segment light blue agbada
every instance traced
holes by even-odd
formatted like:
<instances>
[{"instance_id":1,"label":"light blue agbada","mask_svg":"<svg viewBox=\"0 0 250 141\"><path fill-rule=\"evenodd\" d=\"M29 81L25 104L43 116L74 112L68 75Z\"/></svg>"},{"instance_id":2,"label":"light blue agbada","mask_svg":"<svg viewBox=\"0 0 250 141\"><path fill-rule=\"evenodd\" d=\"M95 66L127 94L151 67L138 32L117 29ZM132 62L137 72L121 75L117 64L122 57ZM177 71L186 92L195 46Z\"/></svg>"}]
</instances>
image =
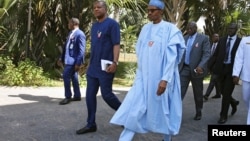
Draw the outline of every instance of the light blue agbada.
<instances>
[{"instance_id":1,"label":"light blue agbada","mask_svg":"<svg viewBox=\"0 0 250 141\"><path fill-rule=\"evenodd\" d=\"M182 104L180 86L180 81L178 69L178 64L180 61L186 46L181 32L176 26L168 22L162 20L160 23L156 24L148 23L142 29L136 45L136 51L138 62L138 67L136 71L136 77L133 85L122 102L122 104L111 119L110 123L118 125L122 125L126 128L138 133L154 132L158 133L174 135L178 133L180 128L182 116ZM167 88L162 96L157 96L156 92L157 92L158 85L161 80L167 80Z\"/></svg>"}]
</instances>

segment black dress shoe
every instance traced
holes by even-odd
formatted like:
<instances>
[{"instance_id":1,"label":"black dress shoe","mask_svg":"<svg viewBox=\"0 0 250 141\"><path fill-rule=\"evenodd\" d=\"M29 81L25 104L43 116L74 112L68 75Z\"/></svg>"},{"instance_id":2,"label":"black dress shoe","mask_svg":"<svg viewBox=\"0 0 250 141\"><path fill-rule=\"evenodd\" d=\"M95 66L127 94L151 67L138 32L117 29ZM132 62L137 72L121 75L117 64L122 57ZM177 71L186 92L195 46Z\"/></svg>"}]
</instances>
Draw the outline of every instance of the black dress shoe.
<instances>
[{"instance_id":1,"label":"black dress shoe","mask_svg":"<svg viewBox=\"0 0 250 141\"><path fill-rule=\"evenodd\" d=\"M70 100L72 101L81 101L81 97L75 97Z\"/></svg>"},{"instance_id":2,"label":"black dress shoe","mask_svg":"<svg viewBox=\"0 0 250 141\"><path fill-rule=\"evenodd\" d=\"M66 98L59 102L60 105L65 105L70 103L71 101L71 99L68 99Z\"/></svg>"},{"instance_id":3,"label":"black dress shoe","mask_svg":"<svg viewBox=\"0 0 250 141\"><path fill-rule=\"evenodd\" d=\"M92 132L96 132L97 131L97 127L96 126L90 127L85 126L85 127L82 128L76 131L76 134L83 134Z\"/></svg>"},{"instance_id":4,"label":"black dress shoe","mask_svg":"<svg viewBox=\"0 0 250 141\"><path fill-rule=\"evenodd\" d=\"M197 113L194 118L194 120L201 120L202 115L200 114L202 113Z\"/></svg>"},{"instance_id":5,"label":"black dress shoe","mask_svg":"<svg viewBox=\"0 0 250 141\"><path fill-rule=\"evenodd\" d=\"M206 102L208 100L208 96L206 95L203 96L203 97Z\"/></svg>"},{"instance_id":6,"label":"black dress shoe","mask_svg":"<svg viewBox=\"0 0 250 141\"><path fill-rule=\"evenodd\" d=\"M219 95L215 95L212 97L213 99L220 98L222 97Z\"/></svg>"},{"instance_id":7,"label":"black dress shoe","mask_svg":"<svg viewBox=\"0 0 250 141\"><path fill-rule=\"evenodd\" d=\"M228 118L223 117L220 117L220 119L218 121L219 124L223 124L226 123L227 119Z\"/></svg>"},{"instance_id":8,"label":"black dress shoe","mask_svg":"<svg viewBox=\"0 0 250 141\"><path fill-rule=\"evenodd\" d=\"M231 115L234 115L236 113L237 109L237 105L239 105L239 101L236 101L231 104L232 108Z\"/></svg>"}]
</instances>

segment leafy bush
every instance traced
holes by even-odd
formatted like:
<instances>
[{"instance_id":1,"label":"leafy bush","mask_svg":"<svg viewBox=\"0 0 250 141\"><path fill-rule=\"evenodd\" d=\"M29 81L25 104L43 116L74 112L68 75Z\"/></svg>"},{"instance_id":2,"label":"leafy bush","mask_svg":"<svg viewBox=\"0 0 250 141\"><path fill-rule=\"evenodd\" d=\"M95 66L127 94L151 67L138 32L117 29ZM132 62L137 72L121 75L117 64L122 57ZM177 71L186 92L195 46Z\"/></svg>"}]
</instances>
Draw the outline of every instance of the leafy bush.
<instances>
[{"instance_id":1,"label":"leafy bush","mask_svg":"<svg viewBox=\"0 0 250 141\"><path fill-rule=\"evenodd\" d=\"M11 86L63 86L63 81L61 77L62 70L60 70L54 74L56 69L49 71L45 74L42 68L37 66L34 61L30 61L29 59L23 60L25 61L20 61L17 65L13 64L12 59L9 57L0 57L0 85ZM115 85L126 86L131 86L134 79L136 67L136 62L120 62L118 68L115 78L114 83ZM79 82L81 86L86 86L86 75L84 71L83 73L79 75ZM57 75L59 72L60 76L58 77Z\"/></svg>"},{"instance_id":2,"label":"leafy bush","mask_svg":"<svg viewBox=\"0 0 250 141\"><path fill-rule=\"evenodd\" d=\"M118 67L115 77L114 83L118 85L127 86L131 86L134 80L135 76L135 75L137 64L136 62L120 62L118 66Z\"/></svg>"},{"instance_id":3,"label":"leafy bush","mask_svg":"<svg viewBox=\"0 0 250 141\"><path fill-rule=\"evenodd\" d=\"M126 78L131 81L133 81L135 79L137 64L135 63L128 63L124 70L125 74L125 78Z\"/></svg>"},{"instance_id":4,"label":"leafy bush","mask_svg":"<svg viewBox=\"0 0 250 141\"><path fill-rule=\"evenodd\" d=\"M43 73L43 69L35 64L35 62L28 60L30 59L25 59L24 61L20 61L18 65L16 67L12 62L12 60L8 57L0 57L0 70L1 68L0 77L0 83L1 85L14 86L42 86L46 85L46 86L50 85L51 81L45 76L47 75Z\"/></svg>"}]
</instances>

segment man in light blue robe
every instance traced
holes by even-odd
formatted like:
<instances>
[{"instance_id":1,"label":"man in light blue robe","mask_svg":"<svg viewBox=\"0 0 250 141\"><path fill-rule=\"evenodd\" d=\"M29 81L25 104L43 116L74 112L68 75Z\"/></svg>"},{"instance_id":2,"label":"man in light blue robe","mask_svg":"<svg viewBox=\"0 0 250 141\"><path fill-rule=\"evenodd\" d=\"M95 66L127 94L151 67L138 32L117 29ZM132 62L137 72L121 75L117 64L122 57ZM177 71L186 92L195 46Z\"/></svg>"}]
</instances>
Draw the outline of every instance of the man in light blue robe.
<instances>
[{"instance_id":1,"label":"man in light blue robe","mask_svg":"<svg viewBox=\"0 0 250 141\"><path fill-rule=\"evenodd\" d=\"M157 0L149 2L148 9L148 16L151 21L153 21L143 26L136 45L136 52L138 63L134 83L124 99L121 105L112 118L110 123L118 125L124 126L124 129L120 136L119 141L131 141L135 133L144 133L151 132L164 134L164 141L168 141L171 140L171 135L175 135L178 134L180 128L182 116L182 104L180 86L180 81L178 68L178 64L181 59L186 46L181 31L173 24L162 20L162 14L164 6L164 2Z\"/></svg>"}]
</instances>

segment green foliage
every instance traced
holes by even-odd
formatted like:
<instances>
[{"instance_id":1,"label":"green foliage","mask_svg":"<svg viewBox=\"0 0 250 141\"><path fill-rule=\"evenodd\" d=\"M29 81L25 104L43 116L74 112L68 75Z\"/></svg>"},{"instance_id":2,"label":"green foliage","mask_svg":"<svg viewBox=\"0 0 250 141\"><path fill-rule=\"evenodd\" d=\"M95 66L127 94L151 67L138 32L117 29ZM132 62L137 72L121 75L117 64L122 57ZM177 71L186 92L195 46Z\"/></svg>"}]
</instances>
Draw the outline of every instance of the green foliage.
<instances>
[{"instance_id":1,"label":"green foliage","mask_svg":"<svg viewBox=\"0 0 250 141\"><path fill-rule=\"evenodd\" d=\"M135 78L137 65L135 64L137 63L133 63L129 62L125 67L124 71L125 73L124 72L125 78L126 78L131 81L132 79L132 82Z\"/></svg>"},{"instance_id":2,"label":"green foliage","mask_svg":"<svg viewBox=\"0 0 250 141\"><path fill-rule=\"evenodd\" d=\"M124 53L133 53L134 51L134 46L137 38L136 35L137 30L136 29L136 25L132 25L134 26L130 25L128 27L124 21L123 24L122 24L124 28L122 29L121 30L122 41L121 42L121 49L122 49Z\"/></svg>"},{"instance_id":3,"label":"green foliage","mask_svg":"<svg viewBox=\"0 0 250 141\"><path fill-rule=\"evenodd\" d=\"M7 12L9 8L13 6L17 1L18 0L1 0L0 5L0 19L6 14L8 14L8 12Z\"/></svg>"},{"instance_id":4,"label":"green foliage","mask_svg":"<svg viewBox=\"0 0 250 141\"><path fill-rule=\"evenodd\" d=\"M134 81L137 65L137 63L135 62L120 62L118 66L114 82L116 85L129 86L131 86L133 81Z\"/></svg>"},{"instance_id":5,"label":"green foliage","mask_svg":"<svg viewBox=\"0 0 250 141\"><path fill-rule=\"evenodd\" d=\"M20 61L18 65L16 67L12 62L12 60L8 57L0 57L0 70L1 68L0 77L0 83L1 85L14 86L40 86L47 85L45 86L51 85L50 82L50 81L45 75L43 72L43 69L40 67L36 66L35 62L28 60L30 59L23 60L25 61Z\"/></svg>"},{"instance_id":6,"label":"green foliage","mask_svg":"<svg viewBox=\"0 0 250 141\"><path fill-rule=\"evenodd\" d=\"M29 9L28 0L0 0L0 54L8 55L10 58L4 61L7 61L0 65L0 69L9 68L0 72L0 82L5 84L10 83L13 85L27 85L29 81L23 78L26 74L21 75L20 72L29 71L27 75L39 75L34 73L34 69L43 70L35 72L42 75L44 71L49 73L58 71L59 78L62 73L55 66L55 62L61 53L65 38L68 33L68 19L73 16L80 19L80 28L86 33L87 41L89 42L90 27L95 19L92 12L93 1L89 0L82 1L70 0L32 0L31 20L32 20L30 33L27 33L28 29L27 25L28 21L28 11ZM250 34L249 5L247 0L232 0L228 1L220 0L169 0L171 1L164 0L166 7L164 13L165 20L175 23L185 34L185 26L187 22L192 20L196 21L202 16L206 17L204 29L205 33L210 36L216 32L221 36L225 35L228 22L234 21L235 22L242 21L241 25L238 32L242 36ZM110 17L111 16L121 24L121 46L124 53L135 52L133 47L136 42L136 38L142 27L148 19L146 18L147 14L145 11L148 1L142 0L107 0ZM131 68L123 67L120 71L123 77L117 79L126 80L131 80L133 72ZM85 83L84 73L88 64L89 50L89 43L88 43L86 53L86 61L80 72L81 80ZM30 64L21 63L25 57L29 58L38 65L44 69L34 67ZM118 69L122 68L120 63ZM26 67L30 65L33 69ZM27 47L30 42L30 48ZM30 76L25 76L26 77L30 79Z\"/></svg>"},{"instance_id":7,"label":"green foliage","mask_svg":"<svg viewBox=\"0 0 250 141\"><path fill-rule=\"evenodd\" d=\"M79 78L79 82L80 86L86 86L87 84L86 74L82 74L84 75L80 75Z\"/></svg>"},{"instance_id":8,"label":"green foliage","mask_svg":"<svg viewBox=\"0 0 250 141\"><path fill-rule=\"evenodd\" d=\"M174 0L168 1L164 0L166 8L163 10L165 10L164 14L164 18L168 21L176 24L177 27L182 30L186 30L183 28L185 27L184 25L185 21L184 16L186 15L184 15L187 9L186 2L187 4L186 0ZM179 14L176 14L177 13Z\"/></svg>"}]
</instances>

